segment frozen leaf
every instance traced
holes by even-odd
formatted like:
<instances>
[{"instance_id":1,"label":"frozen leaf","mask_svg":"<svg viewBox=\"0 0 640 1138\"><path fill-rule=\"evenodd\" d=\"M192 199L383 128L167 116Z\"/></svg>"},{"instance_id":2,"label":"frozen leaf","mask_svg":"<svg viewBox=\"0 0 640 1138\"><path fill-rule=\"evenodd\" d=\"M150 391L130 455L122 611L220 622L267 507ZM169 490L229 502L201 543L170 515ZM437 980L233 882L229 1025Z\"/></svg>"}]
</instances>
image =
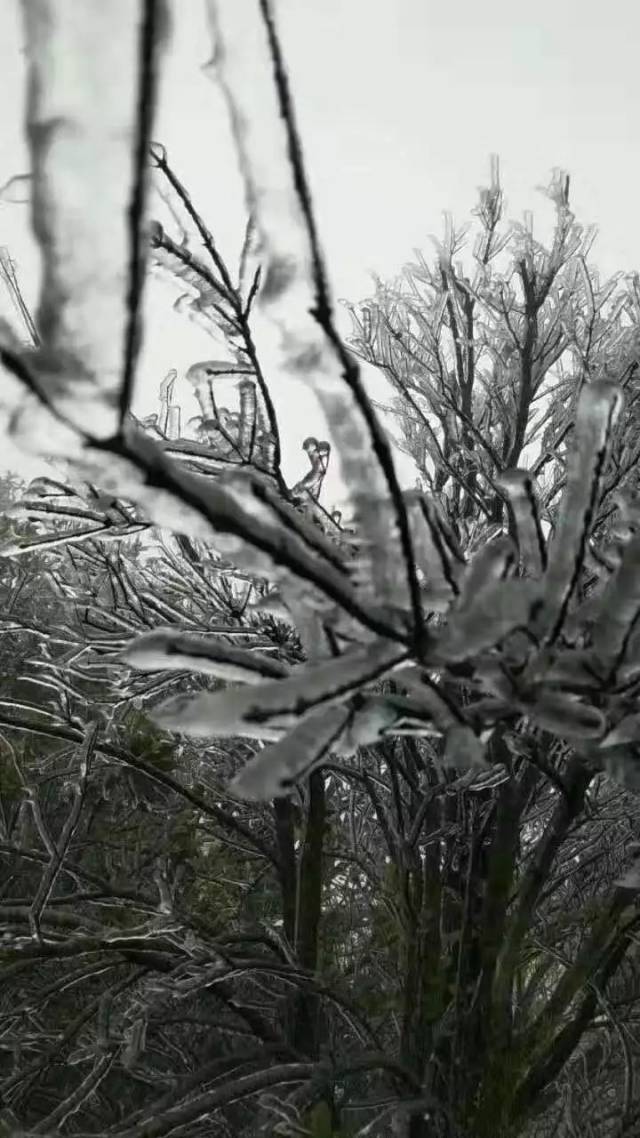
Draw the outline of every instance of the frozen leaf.
<instances>
[{"instance_id":1,"label":"frozen leaf","mask_svg":"<svg viewBox=\"0 0 640 1138\"><path fill-rule=\"evenodd\" d=\"M284 680L265 684L258 688L199 693L194 696L180 696L153 714L162 726L198 735L213 735L220 732L220 728L238 734L249 734L245 728L275 722L279 725L300 717L323 704L339 702L385 675L406 657L407 653L394 644L381 640L328 661L299 666Z\"/></svg>"},{"instance_id":2,"label":"frozen leaf","mask_svg":"<svg viewBox=\"0 0 640 1138\"><path fill-rule=\"evenodd\" d=\"M634 742L640 742L640 713L632 713L622 718L611 731L609 731L600 744L600 748L608 748Z\"/></svg>"},{"instance_id":3,"label":"frozen leaf","mask_svg":"<svg viewBox=\"0 0 640 1138\"><path fill-rule=\"evenodd\" d=\"M628 744L619 745L605 749L602 753L602 759L605 770L611 779L627 789L636 792L640 792L640 756L635 746Z\"/></svg>"},{"instance_id":4,"label":"frozen leaf","mask_svg":"<svg viewBox=\"0 0 640 1138\"><path fill-rule=\"evenodd\" d=\"M496 480L496 484L507 496L514 513L521 561L528 575L539 578L545 569L547 557L545 540L542 531L534 489L533 478L527 470L514 469L505 472Z\"/></svg>"},{"instance_id":5,"label":"frozen leaf","mask_svg":"<svg viewBox=\"0 0 640 1138\"><path fill-rule=\"evenodd\" d=\"M511 539L505 535L500 535L482 546L474 556L462 575L460 583L460 593L455 609L462 610L474 607L481 592L491 589L495 591L495 585L504 583L517 569L517 552Z\"/></svg>"},{"instance_id":6,"label":"frozen leaf","mask_svg":"<svg viewBox=\"0 0 640 1138\"><path fill-rule=\"evenodd\" d=\"M266 801L289 794L300 780L326 759L338 741L350 716L348 707L331 707L314 711L305 716L284 738L260 751L232 781L229 787L230 792L245 800Z\"/></svg>"},{"instance_id":7,"label":"frozen leaf","mask_svg":"<svg viewBox=\"0 0 640 1138\"><path fill-rule=\"evenodd\" d=\"M286 664L257 652L236 647L219 637L203 634L182 633L171 629L159 629L141 635L122 652L122 659L136 669L143 671L174 670L188 670L210 674L227 681L256 684L269 680L287 677L291 671Z\"/></svg>"},{"instance_id":8,"label":"frozen leaf","mask_svg":"<svg viewBox=\"0 0 640 1138\"><path fill-rule=\"evenodd\" d=\"M415 702L416 710L422 709L423 715L432 720L439 731L444 734L451 726L465 724L464 716L454 701L446 697L439 684L430 678L427 673L413 665L399 668L394 676L394 681L400 686L407 687L411 700Z\"/></svg>"},{"instance_id":9,"label":"frozen leaf","mask_svg":"<svg viewBox=\"0 0 640 1138\"><path fill-rule=\"evenodd\" d=\"M601 480L608 454L612 433L622 408L622 393L618 387L604 380L584 385L578 404L573 447L569 457L566 488L562 500L560 519L549 552L545 583L544 603L539 620L539 631L552 643L562 628L582 571L586 547L594 520Z\"/></svg>"},{"instance_id":10,"label":"frozen leaf","mask_svg":"<svg viewBox=\"0 0 640 1138\"><path fill-rule=\"evenodd\" d=\"M46 534L21 541L8 541L0 546L0 556L12 558L38 550L42 552L65 545L75 545L97 536L103 537L106 531L104 527L100 526L89 529L68 530L58 534Z\"/></svg>"},{"instance_id":11,"label":"frozen leaf","mask_svg":"<svg viewBox=\"0 0 640 1138\"><path fill-rule=\"evenodd\" d=\"M52 0L23 0L28 71L27 129L33 177L32 222L43 256L43 283L37 322L43 346L4 360L5 365L31 376L30 383L63 419L102 440L114 435L129 404L140 337L139 310L144 280L144 230L146 219L147 144L155 100L156 63L167 22L164 0L148 0L144 5L127 0L72 0L62 5ZM41 423L22 419L16 433L36 437Z\"/></svg>"},{"instance_id":12,"label":"frozen leaf","mask_svg":"<svg viewBox=\"0 0 640 1138\"><path fill-rule=\"evenodd\" d=\"M79 496L77 491L70 484L66 485L57 481L44 476L39 476L31 480L26 490L27 497L40 496Z\"/></svg>"},{"instance_id":13,"label":"frozen leaf","mask_svg":"<svg viewBox=\"0 0 640 1138\"><path fill-rule=\"evenodd\" d=\"M630 540L624 549L620 566L610 579L600 597L600 613L592 631L592 646L596 658L614 665L620 663L627 650L629 639L640 614L640 535Z\"/></svg>"},{"instance_id":14,"label":"frozen leaf","mask_svg":"<svg viewBox=\"0 0 640 1138\"><path fill-rule=\"evenodd\" d=\"M535 660L535 676L550 686L556 686L576 692L593 690L600 688L600 680L598 674L593 671L593 656L589 650L566 650L554 658L549 659L541 654L541 658Z\"/></svg>"},{"instance_id":15,"label":"frozen leaf","mask_svg":"<svg viewBox=\"0 0 640 1138\"><path fill-rule=\"evenodd\" d=\"M424 576L428 592L424 603L429 604L429 596L442 600L447 596L451 599L459 593L458 581L465 564L464 560L434 500L427 495L414 491L405 494L417 565Z\"/></svg>"},{"instance_id":16,"label":"frozen leaf","mask_svg":"<svg viewBox=\"0 0 640 1138\"><path fill-rule=\"evenodd\" d=\"M335 749L343 757L354 754L359 747L374 746L388 733L393 733L395 728L408 722L411 708L410 701L393 696L371 695L372 696L357 697L352 701L351 712L344 731Z\"/></svg>"},{"instance_id":17,"label":"frozen leaf","mask_svg":"<svg viewBox=\"0 0 640 1138\"><path fill-rule=\"evenodd\" d=\"M148 714L163 729L186 734L196 738L234 738L238 736L265 741L276 741L295 724L295 717L291 715L274 716L270 721L249 721L245 716L246 702L241 698L245 689L231 689L222 692L175 696ZM212 703L217 694L227 698Z\"/></svg>"},{"instance_id":18,"label":"frozen leaf","mask_svg":"<svg viewBox=\"0 0 640 1138\"><path fill-rule=\"evenodd\" d=\"M288 533L291 541L298 540L312 551L334 571L341 571L346 578L342 556L333 541L306 517L284 500L267 478L248 470L225 472L217 481L234 502L257 522L261 521L270 526L274 526Z\"/></svg>"},{"instance_id":19,"label":"frozen leaf","mask_svg":"<svg viewBox=\"0 0 640 1138\"><path fill-rule=\"evenodd\" d=\"M580 701L569 694L562 694L550 691L539 690L535 695L532 703L526 707L526 713L541 727L562 738L581 740L600 738L604 733L606 725L603 713L596 708Z\"/></svg>"},{"instance_id":20,"label":"frozen leaf","mask_svg":"<svg viewBox=\"0 0 640 1138\"><path fill-rule=\"evenodd\" d=\"M466 605L459 610L450 610L447 627L439 637L434 652L434 658L449 662L462 661L488 648L495 646L514 630L520 627L527 627L534 607L539 603L539 590L533 581L519 578L511 580L498 580L478 589L473 600L468 599Z\"/></svg>"},{"instance_id":21,"label":"frozen leaf","mask_svg":"<svg viewBox=\"0 0 640 1138\"><path fill-rule=\"evenodd\" d=\"M449 589L445 587L438 588L421 588L421 598L423 610L427 613L444 613L448 611L451 605L452 595Z\"/></svg>"},{"instance_id":22,"label":"frozen leaf","mask_svg":"<svg viewBox=\"0 0 640 1138\"><path fill-rule=\"evenodd\" d=\"M245 185L248 213L254 218L262 250L262 278L256 303L277 333L277 346L269 330L267 347L277 367L313 390L326 417L336 452L337 474L348 491L360 520L368 564L368 586L382 603L403 603L413 564L406 515L388 441L367 398L356 358L343 346L334 325L329 291L285 68L271 10L267 5L240 5L207 0L216 51L208 69L226 98ZM380 509L380 502L392 502L393 510ZM256 344L260 352L260 332L256 326Z\"/></svg>"},{"instance_id":23,"label":"frozen leaf","mask_svg":"<svg viewBox=\"0 0 640 1138\"><path fill-rule=\"evenodd\" d=\"M385 634L392 622L370 603L364 604L357 596L344 570L336 547L314 526L270 491L265 482L247 473L236 472L224 482L188 472L169 460L156 443L129 423L125 425L126 457L111 453L105 466L101 453L85 448L80 466L87 477L137 503L141 510L155 523L188 536L214 542L217 552L260 576L269 576L280 584L287 603L287 589L299 590L311 584L322 595L345 609L366 626Z\"/></svg>"}]
</instances>

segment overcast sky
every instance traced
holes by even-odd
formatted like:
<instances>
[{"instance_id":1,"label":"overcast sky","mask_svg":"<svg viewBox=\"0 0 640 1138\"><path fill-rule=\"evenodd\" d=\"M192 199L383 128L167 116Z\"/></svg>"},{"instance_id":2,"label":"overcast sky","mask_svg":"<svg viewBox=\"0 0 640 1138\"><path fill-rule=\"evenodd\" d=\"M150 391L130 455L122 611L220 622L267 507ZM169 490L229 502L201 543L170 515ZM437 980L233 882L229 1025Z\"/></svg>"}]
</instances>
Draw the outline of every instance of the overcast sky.
<instances>
[{"instance_id":1,"label":"overcast sky","mask_svg":"<svg viewBox=\"0 0 640 1138\"><path fill-rule=\"evenodd\" d=\"M334 295L356 301L371 292L370 271L393 276L418 246L430 254L429 234L442 234L442 210L451 210L459 223L467 219L479 185L487 182L490 152L499 153L509 217L520 218L524 209L534 209L537 232L546 233L551 211L534 187L548 182L551 169L560 165L571 172L571 203L580 221L600 227L593 257L605 274L640 265L640 225L637 214L639 156L640 86L637 79L638 7L629 0L541 0L527 6L508 0L459 0L454 4L421 0L280 0L277 8ZM157 136L203 211L224 252L234 264L244 224L243 196L224 108L214 84L200 70L212 53L203 0L174 0L174 37L164 78ZM170 308L175 294L154 281L149 291L147 336L135 409L146 414L155 409L157 383L171 366L181 374L195 360L220 355L220 349ZM29 167L20 125L23 111L23 62L18 0L0 0L0 70L4 103L0 124L0 183ZM0 245L7 245L18 264L24 293L35 308L38 285L37 263L24 207L0 203ZM304 472L298 449L316 410L303 392L280 386L273 392L282 415L287 467L292 478ZM197 411L183 385L177 393L187 418Z\"/></svg>"}]
</instances>

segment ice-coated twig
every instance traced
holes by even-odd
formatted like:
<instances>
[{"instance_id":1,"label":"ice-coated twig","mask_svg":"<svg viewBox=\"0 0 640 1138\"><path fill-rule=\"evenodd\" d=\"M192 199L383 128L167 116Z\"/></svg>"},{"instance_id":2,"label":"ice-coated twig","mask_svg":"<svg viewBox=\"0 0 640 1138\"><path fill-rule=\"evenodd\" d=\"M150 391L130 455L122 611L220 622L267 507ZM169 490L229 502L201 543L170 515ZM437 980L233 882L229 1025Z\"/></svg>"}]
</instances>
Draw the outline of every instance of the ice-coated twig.
<instances>
[{"instance_id":1,"label":"ice-coated twig","mask_svg":"<svg viewBox=\"0 0 640 1138\"><path fill-rule=\"evenodd\" d=\"M140 305L145 277L147 156L154 105L158 56L166 36L167 18L164 0L109 0L70 0L62 6L53 0L22 0L28 66L27 133L33 176L32 222L43 256L43 282L36 324L42 344L28 352L3 343L2 362L66 423L75 425L82 433L102 439L115 435L129 406L140 339ZM19 435L35 433L43 427L24 406L25 422L13 426Z\"/></svg>"},{"instance_id":2,"label":"ice-coated twig","mask_svg":"<svg viewBox=\"0 0 640 1138\"><path fill-rule=\"evenodd\" d=\"M409 525L388 442L364 389L356 360L343 345L337 333L285 67L270 2L260 0L241 6L227 0L209 0L208 7L216 49L210 70L226 98L245 183L248 209L260 234L264 256L261 287L255 302L279 330L279 367L312 387L325 414L335 443L340 474L357 510L367 548L367 584L382 603L404 604L408 587L416 636L421 637L422 619ZM392 510L381 508L381 502L391 502Z\"/></svg>"}]
</instances>

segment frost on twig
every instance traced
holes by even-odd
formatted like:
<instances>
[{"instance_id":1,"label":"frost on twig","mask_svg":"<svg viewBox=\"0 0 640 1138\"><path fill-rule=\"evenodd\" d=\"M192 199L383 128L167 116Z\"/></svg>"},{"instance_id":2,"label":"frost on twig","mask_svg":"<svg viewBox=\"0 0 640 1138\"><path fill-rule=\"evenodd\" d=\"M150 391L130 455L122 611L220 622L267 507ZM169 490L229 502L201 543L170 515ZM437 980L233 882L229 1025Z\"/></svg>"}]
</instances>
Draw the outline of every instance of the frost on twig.
<instances>
[{"instance_id":1,"label":"frost on twig","mask_svg":"<svg viewBox=\"0 0 640 1138\"><path fill-rule=\"evenodd\" d=\"M365 395L355 358L344 348L335 329L328 286L286 77L270 4L237 5L210 0L208 6L215 43L215 55L210 70L226 97L245 184L248 206L261 237L263 256L262 284L256 302L279 332L278 364L286 373L311 386L325 414L336 447L339 472L356 509L366 550L369 581L362 582L388 603L405 603L408 583L416 619L419 623L416 582L407 517L394 470L389 444Z\"/></svg>"}]
</instances>

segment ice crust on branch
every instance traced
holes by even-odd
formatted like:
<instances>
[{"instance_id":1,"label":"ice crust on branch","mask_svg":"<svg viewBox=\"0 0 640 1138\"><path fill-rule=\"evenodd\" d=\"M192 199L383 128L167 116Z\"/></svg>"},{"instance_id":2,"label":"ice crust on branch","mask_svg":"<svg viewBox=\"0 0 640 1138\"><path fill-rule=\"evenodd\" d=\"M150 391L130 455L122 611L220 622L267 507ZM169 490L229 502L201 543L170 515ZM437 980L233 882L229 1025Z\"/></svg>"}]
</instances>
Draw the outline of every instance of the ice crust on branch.
<instances>
[{"instance_id":1,"label":"ice crust on branch","mask_svg":"<svg viewBox=\"0 0 640 1138\"><path fill-rule=\"evenodd\" d=\"M32 223L42 254L42 288L37 318L41 347L28 352L16 351L6 344L3 364L29 377L29 385L55 414L35 416L27 406L19 433L26 437L62 420L101 440L115 435L130 398L140 334L139 311L144 282L146 231L147 146L154 106L158 58L167 37L167 14L164 1L98 0L22 0L28 66L27 135L32 167Z\"/></svg>"}]
</instances>

